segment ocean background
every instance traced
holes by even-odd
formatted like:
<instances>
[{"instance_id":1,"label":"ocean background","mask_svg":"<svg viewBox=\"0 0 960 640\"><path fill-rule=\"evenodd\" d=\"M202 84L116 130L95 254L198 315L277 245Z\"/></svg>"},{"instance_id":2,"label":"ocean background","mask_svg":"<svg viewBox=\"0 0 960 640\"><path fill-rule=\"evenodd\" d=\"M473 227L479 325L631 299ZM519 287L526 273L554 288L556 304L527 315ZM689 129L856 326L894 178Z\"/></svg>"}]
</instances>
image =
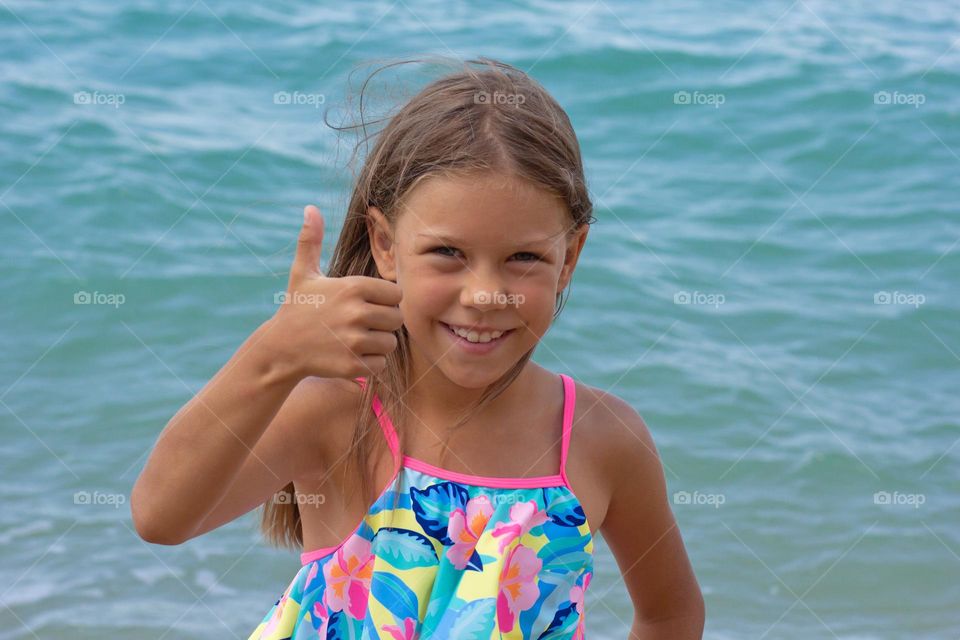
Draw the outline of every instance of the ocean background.
<instances>
[{"instance_id":1,"label":"ocean background","mask_svg":"<svg viewBox=\"0 0 960 640\"><path fill-rule=\"evenodd\" d=\"M325 259L340 227L351 176L347 161L355 138L325 126L322 113L347 114L370 63L423 55L496 58L530 71L566 108L581 140L596 216L565 310L536 353L538 363L625 398L644 417L660 450L675 514L707 603L706 639L956 639L960 633L960 214L960 7L957 2L631 2L349 3L109 2L41 3L0 0L0 251L2 255L0 361L0 638L246 638L300 567L297 555L261 544L254 513L179 547L148 545L134 534L128 494L160 429L275 309L274 292L284 289L304 203L318 203L328 222ZM598 537L595 579L588 593L588 638L626 638L632 609L613 556ZM383 102L425 83L438 68L394 73Z\"/></svg>"}]
</instances>

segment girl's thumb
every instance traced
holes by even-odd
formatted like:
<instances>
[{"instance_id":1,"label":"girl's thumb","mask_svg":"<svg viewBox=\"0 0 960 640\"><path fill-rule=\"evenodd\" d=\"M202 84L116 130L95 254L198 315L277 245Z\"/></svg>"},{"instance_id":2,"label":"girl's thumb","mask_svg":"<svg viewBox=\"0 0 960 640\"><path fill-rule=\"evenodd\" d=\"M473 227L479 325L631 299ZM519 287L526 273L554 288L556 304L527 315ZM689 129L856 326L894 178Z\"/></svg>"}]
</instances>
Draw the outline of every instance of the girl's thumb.
<instances>
[{"instance_id":1,"label":"girl's thumb","mask_svg":"<svg viewBox=\"0 0 960 640\"><path fill-rule=\"evenodd\" d=\"M324 220L320 211L314 205L307 205L304 209L304 223L299 234L295 257L291 270L291 278L299 278L320 274L320 263L322 243L324 232Z\"/></svg>"}]
</instances>

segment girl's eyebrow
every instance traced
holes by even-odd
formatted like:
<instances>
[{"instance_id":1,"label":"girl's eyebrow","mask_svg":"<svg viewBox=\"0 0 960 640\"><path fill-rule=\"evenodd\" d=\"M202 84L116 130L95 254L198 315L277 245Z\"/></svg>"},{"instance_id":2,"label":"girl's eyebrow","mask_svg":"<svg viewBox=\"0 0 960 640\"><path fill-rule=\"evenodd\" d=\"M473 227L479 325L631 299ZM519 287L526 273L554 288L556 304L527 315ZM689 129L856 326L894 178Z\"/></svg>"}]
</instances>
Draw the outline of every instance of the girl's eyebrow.
<instances>
[{"instance_id":1,"label":"girl's eyebrow","mask_svg":"<svg viewBox=\"0 0 960 640\"><path fill-rule=\"evenodd\" d=\"M418 233L415 237L455 245L470 245L468 241L440 234L432 234ZM514 243L517 246L524 246L553 240L552 236L542 236L540 237L532 237L528 239L522 239Z\"/></svg>"}]
</instances>

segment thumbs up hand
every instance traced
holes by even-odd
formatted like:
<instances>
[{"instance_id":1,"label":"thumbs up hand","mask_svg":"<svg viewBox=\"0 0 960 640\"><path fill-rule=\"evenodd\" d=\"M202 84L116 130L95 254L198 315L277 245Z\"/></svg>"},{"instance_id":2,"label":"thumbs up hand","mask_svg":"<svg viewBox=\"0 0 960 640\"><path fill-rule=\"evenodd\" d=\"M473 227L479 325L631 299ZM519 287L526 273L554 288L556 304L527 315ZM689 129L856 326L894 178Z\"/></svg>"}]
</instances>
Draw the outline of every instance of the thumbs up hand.
<instances>
[{"instance_id":1,"label":"thumbs up hand","mask_svg":"<svg viewBox=\"0 0 960 640\"><path fill-rule=\"evenodd\" d=\"M287 365L293 367L299 377L314 376L332 378L350 378L382 371L386 365L386 356L397 347L397 339L393 332L402 326L403 320L399 307L402 293L398 284L383 279L363 276L325 277L319 269L324 228L324 217L314 205L308 205L304 210L304 223L301 229L283 303L272 319L272 342L279 352L277 356L288 360Z\"/></svg>"}]
</instances>

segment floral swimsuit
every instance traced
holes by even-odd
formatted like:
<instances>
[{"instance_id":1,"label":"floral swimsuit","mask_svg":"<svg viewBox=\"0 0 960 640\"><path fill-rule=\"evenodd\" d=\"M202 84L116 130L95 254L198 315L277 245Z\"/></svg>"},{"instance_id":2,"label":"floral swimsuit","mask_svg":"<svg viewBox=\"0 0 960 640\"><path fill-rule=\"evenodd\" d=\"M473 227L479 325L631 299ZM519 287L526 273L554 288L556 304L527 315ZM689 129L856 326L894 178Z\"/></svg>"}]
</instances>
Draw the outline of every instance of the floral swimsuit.
<instances>
[{"instance_id":1,"label":"floral swimsuit","mask_svg":"<svg viewBox=\"0 0 960 640\"><path fill-rule=\"evenodd\" d=\"M560 373L564 390L560 472L556 475L525 478L486 477L453 472L405 455L400 463L397 432L377 396L371 402L396 463L393 477L354 531L338 545L302 552L302 567L248 640L313 639L507 639L584 639L584 597L593 573L593 538L581 504L571 488L565 470L574 413L575 385L570 377Z\"/></svg>"}]
</instances>

